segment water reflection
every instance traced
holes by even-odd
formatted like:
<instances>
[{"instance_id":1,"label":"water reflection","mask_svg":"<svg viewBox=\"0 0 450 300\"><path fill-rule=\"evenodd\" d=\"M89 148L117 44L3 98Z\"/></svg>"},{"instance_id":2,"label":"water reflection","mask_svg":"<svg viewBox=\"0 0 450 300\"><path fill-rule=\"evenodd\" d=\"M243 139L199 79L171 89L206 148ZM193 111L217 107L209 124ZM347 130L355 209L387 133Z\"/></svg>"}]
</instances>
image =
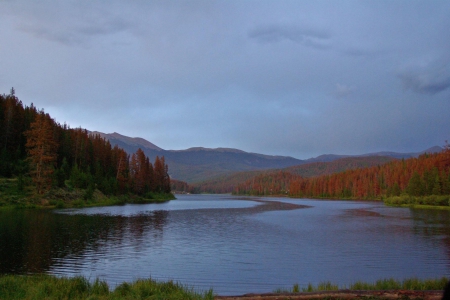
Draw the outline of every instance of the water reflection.
<instances>
[{"instance_id":1,"label":"water reflection","mask_svg":"<svg viewBox=\"0 0 450 300\"><path fill-rule=\"evenodd\" d=\"M47 273L68 276L81 274L90 278L100 277L112 285L142 277L166 280L171 279L202 289L214 288L218 294L237 294L251 292L269 292L278 287L290 287L297 282L302 287L309 282L316 284L326 279L344 285L358 280L374 281L380 278L391 277L401 279L414 276L426 278L448 275L450 270L450 218L449 211L420 210L386 207L380 203L306 200L245 198L239 199L228 196L180 196L179 200L160 205L129 205L114 207L53 211L25 210L0 211L0 273Z\"/></svg>"},{"instance_id":2,"label":"water reflection","mask_svg":"<svg viewBox=\"0 0 450 300\"><path fill-rule=\"evenodd\" d=\"M450 211L446 210L422 209L410 209L411 214L413 223L412 228L413 232L418 235L429 241L436 247L441 247L444 249L448 259L450 262ZM446 263L450 265L449 261Z\"/></svg>"},{"instance_id":3,"label":"water reflection","mask_svg":"<svg viewBox=\"0 0 450 300\"><path fill-rule=\"evenodd\" d=\"M93 216L77 214L56 214L49 211L29 210L11 210L7 211L0 211L0 273L13 273L17 274L32 273L40 273L48 271L52 265L64 258L76 258L81 256L86 252L101 252L101 248L112 242L116 245L122 245L125 240L134 242L129 246L139 247L140 241L150 236L155 241L162 240L164 227L169 213L168 211L155 211L129 217L118 216L98 215Z\"/></svg>"}]
</instances>

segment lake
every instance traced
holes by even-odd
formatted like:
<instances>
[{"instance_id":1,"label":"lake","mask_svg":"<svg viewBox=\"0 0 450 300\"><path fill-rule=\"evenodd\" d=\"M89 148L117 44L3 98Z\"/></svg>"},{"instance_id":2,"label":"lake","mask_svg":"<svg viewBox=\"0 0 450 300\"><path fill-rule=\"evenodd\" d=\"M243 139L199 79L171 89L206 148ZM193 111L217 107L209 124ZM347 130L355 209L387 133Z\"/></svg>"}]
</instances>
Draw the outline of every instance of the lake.
<instances>
[{"instance_id":1,"label":"lake","mask_svg":"<svg viewBox=\"0 0 450 300\"><path fill-rule=\"evenodd\" d=\"M370 282L384 278L404 279L409 277L434 278L450 275L450 211L430 210L387 207L378 202L342 201L278 198L236 197L225 195L177 195L178 200L162 204L130 205L94 208L52 210L12 210L0 211L0 274L21 274L44 273L66 276L83 275L91 279L99 278L105 280L113 287L121 282L150 277L159 280L175 280L199 290L214 289L215 293L223 295L270 292L278 288L290 288L296 283L303 287L310 283L329 281L342 285L361 280Z\"/></svg>"}]
</instances>

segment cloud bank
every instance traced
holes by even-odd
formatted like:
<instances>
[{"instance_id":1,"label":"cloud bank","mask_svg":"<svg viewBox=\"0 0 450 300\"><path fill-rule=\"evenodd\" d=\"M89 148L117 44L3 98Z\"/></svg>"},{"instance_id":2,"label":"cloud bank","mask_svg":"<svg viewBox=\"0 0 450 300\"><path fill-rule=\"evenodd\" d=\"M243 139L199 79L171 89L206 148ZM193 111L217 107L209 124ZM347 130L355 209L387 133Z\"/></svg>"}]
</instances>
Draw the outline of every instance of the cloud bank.
<instances>
[{"instance_id":1,"label":"cloud bank","mask_svg":"<svg viewBox=\"0 0 450 300\"><path fill-rule=\"evenodd\" d=\"M434 145L442 145L449 137L450 118L446 114L450 109L450 36L450 1L399 1L391 2L369 1L234 1L117 1L61 2L49 0L34 2L18 0L0 2L0 37L3 42L0 48L0 92L7 94L12 86L23 103L43 108L62 123L67 122L69 126L142 137L165 149L183 149L196 146L211 147L231 147L253 152L307 158L325 153L356 154L385 150L396 151L419 151Z\"/></svg>"}]
</instances>

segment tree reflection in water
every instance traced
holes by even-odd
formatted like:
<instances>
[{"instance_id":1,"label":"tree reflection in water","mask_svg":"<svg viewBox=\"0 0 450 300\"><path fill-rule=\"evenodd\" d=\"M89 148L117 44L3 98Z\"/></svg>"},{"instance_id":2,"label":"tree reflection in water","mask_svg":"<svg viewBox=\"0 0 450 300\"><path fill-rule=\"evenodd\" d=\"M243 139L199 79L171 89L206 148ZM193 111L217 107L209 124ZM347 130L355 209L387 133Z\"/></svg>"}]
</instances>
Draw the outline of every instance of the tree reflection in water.
<instances>
[{"instance_id":1,"label":"tree reflection in water","mask_svg":"<svg viewBox=\"0 0 450 300\"><path fill-rule=\"evenodd\" d=\"M417 209L411 208L410 210L413 223L412 229L415 234L419 235L425 239L428 239L434 243L443 243L448 258L450 259L450 211L446 210L428 209Z\"/></svg>"},{"instance_id":2,"label":"tree reflection in water","mask_svg":"<svg viewBox=\"0 0 450 300\"><path fill-rule=\"evenodd\" d=\"M60 214L39 210L8 210L0 212L0 274L15 274L42 273L48 271L55 262L67 257L77 258L87 251L98 251L114 238L114 245L131 242L133 247L140 247L143 240L150 236L155 243L162 240L163 229L166 223L169 212L165 211L155 211L127 217L123 216L71 214Z\"/></svg>"}]
</instances>

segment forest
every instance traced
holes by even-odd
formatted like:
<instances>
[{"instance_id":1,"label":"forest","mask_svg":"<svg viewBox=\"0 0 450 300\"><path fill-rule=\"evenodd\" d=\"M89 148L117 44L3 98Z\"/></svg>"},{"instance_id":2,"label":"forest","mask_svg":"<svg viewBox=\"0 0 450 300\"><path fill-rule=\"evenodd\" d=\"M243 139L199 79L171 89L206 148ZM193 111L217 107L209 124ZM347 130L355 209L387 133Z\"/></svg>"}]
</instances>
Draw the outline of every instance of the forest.
<instances>
[{"instance_id":1,"label":"forest","mask_svg":"<svg viewBox=\"0 0 450 300\"><path fill-rule=\"evenodd\" d=\"M416 158L396 160L375 166L348 170L332 174L307 178L285 171L277 171L267 174L263 174L250 179L238 185L233 192L234 194L263 195L286 195L292 197L346 199L384 200L388 204L423 204L445 206L449 206L450 186L450 148L447 144L442 152L433 154L424 154Z\"/></svg>"},{"instance_id":2,"label":"forest","mask_svg":"<svg viewBox=\"0 0 450 300\"><path fill-rule=\"evenodd\" d=\"M15 92L12 88L9 95L0 95L0 178L15 178L16 192L31 192L33 198L41 198L53 191L60 189L67 191L83 190L82 197L86 200L92 199L94 192L98 191L107 196L134 195L144 198L152 198L157 194L170 194L171 190L170 179L164 157L156 157L153 164L140 148L130 155L117 146L112 147L109 141L97 135L90 134L88 130L80 128L71 128L66 124L57 123L51 116L42 109L38 110L33 104L26 106L15 96Z\"/></svg>"}]
</instances>

